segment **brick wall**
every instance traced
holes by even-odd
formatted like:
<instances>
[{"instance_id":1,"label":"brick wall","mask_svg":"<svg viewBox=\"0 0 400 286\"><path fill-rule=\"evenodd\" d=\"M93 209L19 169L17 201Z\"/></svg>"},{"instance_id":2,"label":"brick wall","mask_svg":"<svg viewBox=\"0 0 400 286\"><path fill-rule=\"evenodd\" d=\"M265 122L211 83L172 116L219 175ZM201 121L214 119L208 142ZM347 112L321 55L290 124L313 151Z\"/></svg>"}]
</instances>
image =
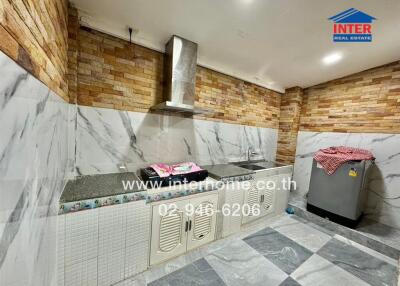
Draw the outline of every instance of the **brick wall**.
<instances>
[{"instance_id":1,"label":"brick wall","mask_svg":"<svg viewBox=\"0 0 400 286\"><path fill-rule=\"evenodd\" d=\"M301 109L303 98L303 90L299 87L293 87L295 88L286 89L284 94L281 99L280 116L278 138L278 144L276 160L279 162L289 164L293 164L295 160L296 146L297 140L297 136L299 129L300 117Z\"/></svg>"},{"instance_id":2,"label":"brick wall","mask_svg":"<svg viewBox=\"0 0 400 286\"><path fill-rule=\"evenodd\" d=\"M148 112L150 107L163 101L163 54L87 28L80 28L78 35L78 69L77 100L80 105L109 108L141 112ZM202 67L198 67L196 82L196 105L213 110L213 114L205 119L263 127L278 128L279 120L280 94L276 92Z\"/></svg>"},{"instance_id":3,"label":"brick wall","mask_svg":"<svg viewBox=\"0 0 400 286\"><path fill-rule=\"evenodd\" d=\"M335 132L378 133L400 133L400 61L378 67L305 89L300 124L300 131Z\"/></svg>"},{"instance_id":4,"label":"brick wall","mask_svg":"<svg viewBox=\"0 0 400 286\"><path fill-rule=\"evenodd\" d=\"M400 61L398 61L358 73L301 90L301 88L295 88L287 89L281 100L281 110L278 142L277 161L284 163L294 163L298 131L327 132L376 133L400 133Z\"/></svg>"},{"instance_id":5,"label":"brick wall","mask_svg":"<svg viewBox=\"0 0 400 286\"><path fill-rule=\"evenodd\" d=\"M145 112L153 105L162 101L162 80L163 54L96 31L84 28L81 28L78 35L79 50L78 57L78 104L89 106L111 108L122 110Z\"/></svg>"},{"instance_id":6,"label":"brick wall","mask_svg":"<svg viewBox=\"0 0 400 286\"><path fill-rule=\"evenodd\" d=\"M206 108L214 112L213 116L208 116L206 119L216 120L230 123L234 123L253 126L275 128L279 128L279 119L281 94L271 90L210 70L202 67L198 67L196 81L196 104L201 107Z\"/></svg>"},{"instance_id":7,"label":"brick wall","mask_svg":"<svg viewBox=\"0 0 400 286\"><path fill-rule=\"evenodd\" d=\"M66 75L67 63L67 41L68 37L67 28L67 15L68 7L67 0L56 0L52 1L36 0L15 1L11 0L0 0L0 49L49 87L53 91L68 101L68 88Z\"/></svg>"},{"instance_id":8,"label":"brick wall","mask_svg":"<svg viewBox=\"0 0 400 286\"><path fill-rule=\"evenodd\" d=\"M78 35L80 28L78 13L77 9L69 4L68 11L68 58L67 73L68 87L69 103L77 103L77 98L78 80L77 76L78 64Z\"/></svg>"}]
</instances>

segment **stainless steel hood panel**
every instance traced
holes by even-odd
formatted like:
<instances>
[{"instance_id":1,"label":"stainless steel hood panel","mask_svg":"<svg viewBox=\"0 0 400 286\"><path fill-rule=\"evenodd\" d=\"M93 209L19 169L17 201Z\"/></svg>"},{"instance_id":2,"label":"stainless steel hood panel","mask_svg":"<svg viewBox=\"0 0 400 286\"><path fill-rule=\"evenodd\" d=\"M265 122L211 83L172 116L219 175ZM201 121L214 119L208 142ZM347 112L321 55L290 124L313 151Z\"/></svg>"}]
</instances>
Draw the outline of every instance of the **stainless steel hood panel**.
<instances>
[{"instance_id":1,"label":"stainless steel hood panel","mask_svg":"<svg viewBox=\"0 0 400 286\"><path fill-rule=\"evenodd\" d=\"M209 114L212 113L208 110L195 107L192 105L185 104L181 104L169 101L166 101L152 107L151 109L157 111L164 111L180 113L204 114Z\"/></svg>"},{"instance_id":2,"label":"stainless steel hood panel","mask_svg":"<svg viewBox=\"0 0 400 286\"><path fill-rule=\"evenodd\" d=\"M206 110L197 108L194 107L195 97L195 88L197 59L197 44L174 35L166 45L166 49L164 71L164 78L165 84L164 89L166 102L161 103L152 107L152 110L175 112L196 113L194 114L210 113Z\"/></svg>"}]
</instances>

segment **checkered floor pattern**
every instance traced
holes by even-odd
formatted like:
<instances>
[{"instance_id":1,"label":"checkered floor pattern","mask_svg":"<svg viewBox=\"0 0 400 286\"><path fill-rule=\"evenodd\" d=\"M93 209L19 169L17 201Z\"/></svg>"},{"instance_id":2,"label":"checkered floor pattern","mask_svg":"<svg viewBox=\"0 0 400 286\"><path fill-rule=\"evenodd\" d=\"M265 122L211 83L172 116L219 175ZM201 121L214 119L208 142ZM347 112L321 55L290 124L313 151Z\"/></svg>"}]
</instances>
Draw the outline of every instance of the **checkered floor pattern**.
<instances>
[{"instance_id":1,"label":"checkered floor pattern","mask_svg":"<svg viewBox=\"0 0 400 286\"><path fill-rule=\"evenodd\" d=\"M208 285L225 285L229 286L258 285L278 286L299 285L322 285L326 286L349 285L353 286L362 285L390 286L397 285L397 261L373 250L342 237L310 223L303 223L298 217L286 215L280 218L267 227L241 238L232 239L225 245L207 253L202 257L185 266L167 274L153 281L146 280L145 284L153 286ZM127 285L141 285L139 284L123 284Z\"/></svg>"}]
</instances>

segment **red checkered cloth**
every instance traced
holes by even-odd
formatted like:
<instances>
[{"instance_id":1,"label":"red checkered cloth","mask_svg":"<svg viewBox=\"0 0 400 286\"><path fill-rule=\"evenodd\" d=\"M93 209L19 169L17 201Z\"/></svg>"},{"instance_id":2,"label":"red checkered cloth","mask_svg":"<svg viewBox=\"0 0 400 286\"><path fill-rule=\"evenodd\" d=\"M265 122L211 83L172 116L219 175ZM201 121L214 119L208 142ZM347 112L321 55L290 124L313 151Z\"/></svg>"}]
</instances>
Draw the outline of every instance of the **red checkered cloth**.
<instances>
[{"instance_id":1,"label":"red checkered cloth","mask_svg":"<svg viewBox=\"0 0 400 286\"><path fill-rule=\"evenodd\" d=\"M321 149L314 155L314 159L321 165L328 175L332 175L340 166L349 161L358 160L374 160L375 158L371 152L367 150L356 148L350 147L341 146L337 147L332 147L325 149Z\"/></svg>"}]
</instances>

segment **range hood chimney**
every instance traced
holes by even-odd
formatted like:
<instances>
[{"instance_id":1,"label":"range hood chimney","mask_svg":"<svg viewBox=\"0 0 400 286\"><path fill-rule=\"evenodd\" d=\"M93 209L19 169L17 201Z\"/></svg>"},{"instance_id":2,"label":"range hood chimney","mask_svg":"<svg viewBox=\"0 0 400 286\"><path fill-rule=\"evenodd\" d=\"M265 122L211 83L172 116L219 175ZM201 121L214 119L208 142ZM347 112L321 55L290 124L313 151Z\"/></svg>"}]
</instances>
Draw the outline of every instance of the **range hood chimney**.
<instances>
[{"instance_id":1,"label":"range hood chimney","mask_svg":"<svg viewBox=\"0 0 400 286\"><path fill-rule=\"evenodd\" d=\"M207 110L194 107L195 95L196 65L197 67L197 50L198 44L174 35L171 38L166 45L165 51L164 68L164 97L167 101L163 102L152 107L151 110L158 111L179 112L193 114L198 114L211 113Z\"/></svg>"}]
</instances>

